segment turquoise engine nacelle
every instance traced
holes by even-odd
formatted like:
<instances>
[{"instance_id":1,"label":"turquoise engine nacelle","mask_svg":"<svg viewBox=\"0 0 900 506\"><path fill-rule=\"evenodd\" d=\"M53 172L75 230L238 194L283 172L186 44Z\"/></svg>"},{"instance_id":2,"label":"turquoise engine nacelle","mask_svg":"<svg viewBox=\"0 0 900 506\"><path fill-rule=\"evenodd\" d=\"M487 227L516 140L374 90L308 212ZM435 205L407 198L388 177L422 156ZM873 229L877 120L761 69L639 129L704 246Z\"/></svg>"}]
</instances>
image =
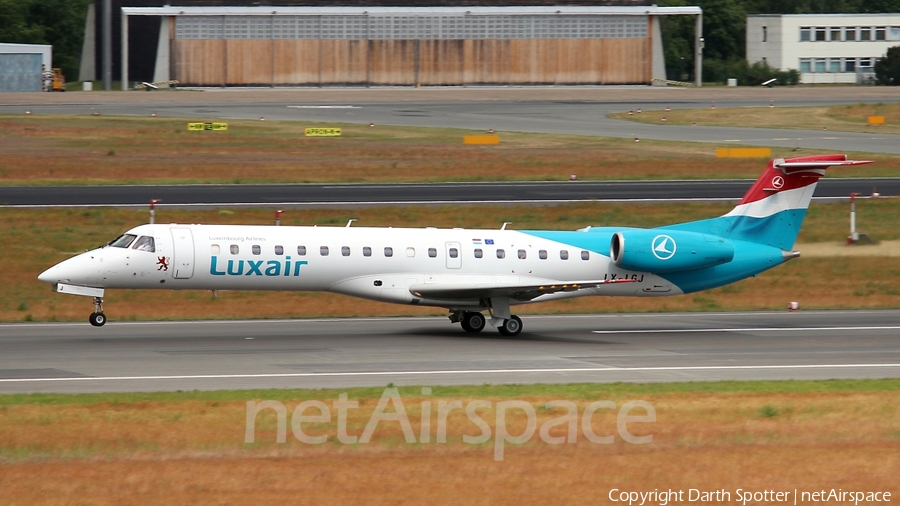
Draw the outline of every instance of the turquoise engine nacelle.
<instances>
[{"instance_id":1,"label":"turquoise engine nacelle","mask_svg":"<svg viewBox=\"0 0 900 506\"><path fill-rule=\"evenodd\" d=\"M615 233L612 237L610 247L610 256L615 265L625 269L661 273L698 269L730 262L734 256L734 245L729 241L720 237L693 232L659 229L627 229Z\"/></svg>"}]
</instances>

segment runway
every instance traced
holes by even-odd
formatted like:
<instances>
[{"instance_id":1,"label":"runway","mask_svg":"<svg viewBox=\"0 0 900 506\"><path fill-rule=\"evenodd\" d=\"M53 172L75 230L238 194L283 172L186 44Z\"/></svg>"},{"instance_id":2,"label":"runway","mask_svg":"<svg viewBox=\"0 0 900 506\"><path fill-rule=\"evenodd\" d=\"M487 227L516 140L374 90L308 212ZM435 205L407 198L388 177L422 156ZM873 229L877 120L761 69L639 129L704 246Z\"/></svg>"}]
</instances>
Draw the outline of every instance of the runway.
<instances>
[{"instance_id":1,"label":"runway","mask_svg":"<svg viewBox=\"0 0 900 506\"><path fill-rule=\"evenodd\" d=\"M194 322L111 322L100 330L83 323L14 324L0 326L0 393L204 390L282 388L341 388L354 386L531 383L709 381L722 380L864 378L900 377L900 311L804 311L760 313L710 313L524 316L525 331L516 338L506 338L489 328L479 334L467 334L444 318L404 318Z\"/></svg>"},{"instance_id":2,"label":"runway","mask_svg":"<svg viewBox=\"0 0 900 506\"><path fill-rule=\"evenodd\" d=\"M649 181L576 181L455 183L391 184L302 184L280 185L186 185L55 187L0 187L0 206L24 207L79 206L124 206L145 207L151 199L162 199L162 206L227 206L303 208L330 206L466 204L513 203L550 204L584 201L634 202L739 200L752 185L753 180L697 180ZM848 198L851 193L869 195L877 191L883 196L900 196L900 178L825 178L820 181L816 191L816 198Z\"/></svg>"}]
</instances>

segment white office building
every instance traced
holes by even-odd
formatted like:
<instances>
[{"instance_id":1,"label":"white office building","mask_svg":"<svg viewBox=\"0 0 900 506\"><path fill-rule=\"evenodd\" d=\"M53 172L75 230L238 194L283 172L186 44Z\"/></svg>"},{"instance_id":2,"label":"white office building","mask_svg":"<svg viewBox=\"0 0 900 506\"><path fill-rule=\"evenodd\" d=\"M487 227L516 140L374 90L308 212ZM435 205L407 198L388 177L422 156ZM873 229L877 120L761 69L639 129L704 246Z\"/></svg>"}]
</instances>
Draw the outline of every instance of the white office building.
<instances>
[{"instance_id":1,"label":"white office building","mask_svg":"<svg viewBox=\"0 0 900 506\"><path fill-rule=\"evenodd\" d=\"M873 66L876 59L885 55L888 48L900 45L900 13L888 14L818 14L796 15L760 15L748 16L746 38L747 58L749 63L763 61L772 67L783 70L796 69L801 72L801 83L870 83L874 78Z\"/></svg>"}]
</instances>

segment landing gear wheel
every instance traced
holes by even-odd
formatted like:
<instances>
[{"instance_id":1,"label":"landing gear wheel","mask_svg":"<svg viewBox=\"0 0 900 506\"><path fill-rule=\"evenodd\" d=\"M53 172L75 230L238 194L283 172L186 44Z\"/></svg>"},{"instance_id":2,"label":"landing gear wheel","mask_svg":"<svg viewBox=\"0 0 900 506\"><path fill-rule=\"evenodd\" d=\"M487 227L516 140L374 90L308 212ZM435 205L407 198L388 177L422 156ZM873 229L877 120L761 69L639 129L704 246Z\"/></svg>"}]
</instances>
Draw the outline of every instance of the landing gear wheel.
<instances>
[{"instance_id":1,"label":"landing gear wheel","mask_svg":"<svg viewBox=\"0 0 900 506\"><path fill-rule=\"evenodd\" d=\"M523 327L521 319L518 316L512 315L510 319L506 320L503 325L498 328L500 333L506 336L517 336L521 332Z\"/></svg>"},{"instance_id":2,"label":"landing gear wheel","mask_svg":"<svg viewBox=\"0 0 900 506\"><path fill-rule=\"evenodd\" d=\"M481 331L485 326L486 320L483 314L478 312L464 312L461 322L462 327L466 332L476 333Z\"/></svg>"},{"instance_id":3,"label":"landing gear wheel","mask_svg":"<svg viewBox=\"0 0 900 506\"><path fill-rule=\"evenodd\" d=\"M89 318L89 322L95 327L99 327L103 326L106 322L106 318L104 313L100 312L101 313L92 313Z\"/></svg>"}]
</instances>

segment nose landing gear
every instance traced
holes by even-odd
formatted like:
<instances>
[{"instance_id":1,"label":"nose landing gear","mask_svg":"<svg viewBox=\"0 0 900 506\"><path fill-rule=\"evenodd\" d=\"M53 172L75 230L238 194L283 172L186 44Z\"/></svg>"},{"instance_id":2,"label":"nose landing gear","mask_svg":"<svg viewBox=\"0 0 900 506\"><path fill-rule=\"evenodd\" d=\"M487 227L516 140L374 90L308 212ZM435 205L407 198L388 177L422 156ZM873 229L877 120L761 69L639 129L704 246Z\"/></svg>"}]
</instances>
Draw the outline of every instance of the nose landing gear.
<instances>
[{"instance_id":1,"label":"nose landing gear","mask_svg":"<svg viewBox=\"0 0 900 506\"><path fill-rule=\"evenodd\" d=\"M98 327L102 326L106 323L106 319L105 315L103 311L102 302L102 297L94 297L94 312L89 316L89 321L93 326Z\"/></svg>"}]
</instances>

